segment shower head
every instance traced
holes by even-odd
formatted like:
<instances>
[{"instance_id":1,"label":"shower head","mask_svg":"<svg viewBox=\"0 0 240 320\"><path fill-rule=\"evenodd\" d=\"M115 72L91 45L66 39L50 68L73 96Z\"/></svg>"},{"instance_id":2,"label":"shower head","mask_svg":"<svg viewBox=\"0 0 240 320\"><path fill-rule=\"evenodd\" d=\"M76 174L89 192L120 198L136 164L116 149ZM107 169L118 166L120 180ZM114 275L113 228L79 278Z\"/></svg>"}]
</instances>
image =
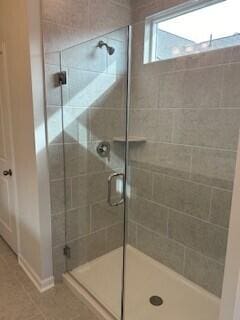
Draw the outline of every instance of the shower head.
<instances>
[{"instance_id":1,"label":"shower head","mask_svg":"<svg viewBox=\"0 0 240 320\"><path fill-rule=\"evenodd\" d=\"M102 47L106 47L107 51L109 55L113 55L115 51L115 48L110 46L105 42L103 41L99 41L98 45L97 46L97 47L102 48Z\"/></svg>"},{"instance_id":2,"label":"shower head","mask_svg":"<svg viewBox=\"0 0 240 320\"><path fill-rule=\"evenodd\" d=\"M115 52L115 48L111 47L108 47L107 50L109 54L109 55L113 55Z\"/></svg>"}]
</instances>

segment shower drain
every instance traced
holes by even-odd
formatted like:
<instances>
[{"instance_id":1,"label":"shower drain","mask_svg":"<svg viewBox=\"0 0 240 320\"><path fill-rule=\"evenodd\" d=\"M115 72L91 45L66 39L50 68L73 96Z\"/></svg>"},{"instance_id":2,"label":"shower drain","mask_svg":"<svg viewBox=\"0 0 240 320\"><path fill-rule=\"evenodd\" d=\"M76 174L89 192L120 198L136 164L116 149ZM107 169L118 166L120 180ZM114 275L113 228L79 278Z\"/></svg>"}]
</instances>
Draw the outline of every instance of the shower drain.
<instances>
[{"instance_id":1,"label":"shower drain","mask_svg":"<svg viewBox=\"0 0 240 320\"><path fill-rule=\"evenodd\" d=\"M163 303L163 299L161 297L157 296L151 296L149 300L152 305L155 306L161 306Z\"/></svg>"}]
</instances>

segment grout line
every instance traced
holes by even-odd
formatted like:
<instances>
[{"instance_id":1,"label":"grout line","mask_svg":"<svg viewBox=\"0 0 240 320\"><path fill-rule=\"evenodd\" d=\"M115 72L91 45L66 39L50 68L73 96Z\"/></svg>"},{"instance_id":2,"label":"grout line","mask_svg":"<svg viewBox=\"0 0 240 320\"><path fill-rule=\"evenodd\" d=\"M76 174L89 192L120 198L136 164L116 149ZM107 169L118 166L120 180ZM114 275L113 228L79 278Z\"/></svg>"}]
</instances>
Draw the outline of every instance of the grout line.
<instances>
[{"instance_id":1,"label":"grout line","mask_svg":"<svg viewBox=\"0 0 240 320\"><path fill-rule=\"evenodd\" d=\"M206 146L202 146L187 144L183 144L175 142L173 143L166 141L160 141L152 140L148 139L147 142L150 143L161 144L165 144L174 146L178 146L194 148L199 149L207 150L218 151L222 151L234 153L235 153L236 155L237 151L236 149L227 149L219 147ZM240 112L240 109L239 110Z\"/></svg>"},{"instance_id":2,"label":"grout line","mask_svg":"<svg viewBox=\"0 0 240 320\"><path fill-rule=\"evenodd\" d=\"M211 220L212 211L213 197L213 188L211 188L210 201L209 209L208 218L207 220L211 223L212 223Z\"/></svg>"},{"instance_id":3,"label":"grout line","mask_svg":"<svg viewBox=\"0 0 240 320\"><path fill-rule=\"evenodd\" d=\"M124 110L124 106L111 107L103 106L99 105L99 106L94 105L88 106L80 106L70 105L66 103L66 104L62 106L60 105L47 104L45 108L50 109L63 108L63 110L67 111L71 109L76 110L74 109L84 111L86 112L92 110L109 110L118 111L122 111ZM155 109L153 108L140 108L143 109ZM234 108L238 109L240 108L234 107ZM139 108L133 108L136 109L141 109ZM226 107L227 109L230 107ZM171 109L170 107L169 109ZM82 114L84 114L83 112Z\"/></svg>"},{"instance_id":4,"label":"grout line","mask_svg":"<svg viewBox=\"0 0 240 320\"><path fill-rule=\"evenodd\" d=\"M32 297L30 293L27 289L22 281L18 279L17 275L16 274L14 270L11 274L13 274L12 277L18 284L23 290L25 293L27 297L37 310L40 313L37 315L41 315L45 320L47 319L45 315L42 311L38 304L35 301ZM18 263L17 259L16 258L16 263L17 269L18 269L24 273L24 274L27 278L31 284L31 285L35 286L34 285L22 269ZM4 263L7 264L8 264L7 260L5 259L3 259ZM26 320L30 320L35 318L33 317L29 317L31 318L27 318ZM36 290L38 289L34 287L35 291Z\"/></svg>"},{"instance_id":5,"label":"grout line","mask_svg":"<svg viewBox=\"0 0 240 320\"><path fill-rule=\"evenodd\" d=\"M225 67L224 66L222 70L221 81L220 91L219 104L219 108L223 108L222 104L223 102L223 96L224 98L223 91L224 87L225 73L226 66L230 65L229 64L228 62Z\"/></svg>"},{"instance_id":6,"label":"grout line","mask_svg":"<svg viewBox=\"0 0 240 320\"><path fill-rule=\"evenodd\" d=\"M186 250L188 250L192 251L200 256L204 258L206 258L212 261L213 262L217 263L220 266L225 267L225 262L222 262L215 259L211 257L205 255L201 252L200 251L196 251L195 249L185 246Z\"/></svg>"},{"instance_id":7,"label":"grout line","mask_svg":"<svg viewBox=\"0 0 240 320\"><path fill-rule=\"evenodd\" d=\"M108 170L104 169L100 171L93 171L82 173L78 175L75 175L67 177L66 176L66 180L70 180L83 177L90 176L90 175L103 174L111 173L114 170L121 170L121 168L113 168L115 169L110 168ZM57 178L50 181L53 182L64 181L64 179L62 178Z\"/></svg>"},{"instance_id":8,"label":"grout line","mask_svg":"<svg viewBox=\"0 0 240 320\"><path fill-rule=\"evenodd\" d=\"M172 207L169 207L165 205L143 197L141 194L141 196L137 195L138 198L142 198L142 200L153 203L154 204L161 207L168 209L169 211L173 211L177 213L181 214L193 219L197 220L201 222L208 223L206 224L212 225L228 232L229 228L227 228L218 224L212 223L211 221L197 217L188 213L184 212Z\"/></svg>"},{"instance_id":9,"label":"grout line","mask_svg":"<svg viewBox=\"0 0 240 320\"><path fill-rule=\"evenodd\" d=\"M118 222L117 222L108 226L104 227L94 231L88 233L82 236L68 240L68 244L72 244L71 243L76 241L79 240L83 240L88 237L96 234L100 232L107 231L111 228L120 224L122 224L122 222L120 221ZM58 247L62 247L60 246L62 245L56 247L56 248Z\"/></svg>"},{"instance_id":10,"label":"grout line","mask_svg":"<svg viewBox=\"0 0 240 320\"><path fill-rule=\"evenodd\" d=\"M177 176L172 176L168 174L156 171L151 168L152 169L148 169L144 168L144 169L133 166L132 166L135 170L142 171L150 174L152 171L155 176L159 176L166 177L172 180L178 180L182 181L187 182L190 184L199 185L199 186L203 186L209 189L212 188L219 190L225 191L232 192L232 189L228 189L216 186L206 184L198 181L192 180L191 180Z\"/></svg>"},{"instance_id":11,"label":"grout line","mask_svg":"<svg viewBox=\"0 0 240 320\"><path fill-rule=\"evenodd\" d=\"M107 71L109 70L109 66L111 66L111 64L109 64L108 56L106 54L106 59L105 64L106 62L106 69L105 67L104 71L98 71L90 69L83 69L82 67L76 66L64 66L62 67L67 68L73 71L78 71L84 73L90 73L98 75L102 75L117 78L116 80L119 82L123 79L120 79L126 76L126 72L114 72L114 73ZM47 66L54 66L56 65L47 64ZM112 40L117 41L119 40L112 39ZM82 108L84 108L83 106ZM87 108L86 106L85 108ZM67 103L66 104L67 106Z\"/></svg>"},{"instance_id":12,"label":"grout line","mask_svg":"<svg viewBox=\"0 0 240 320\"><path fill-rule=\"evenodd\" d=\"M93 231L93 206L96 204L94 203L95 204L91 204L89 205L89 209L90 223L90 232L88 233L92 233Z\"/></svg>"},{"instance_id":13,"label":"grout line","mask_svg":"<svg viewBox=\"0 0 240 320\"><path fill-rule=\"evenodd\" d=\"M26 296L30 302L31 302L38 312L39 313L35 316L31 316L28 318L25 319L28 320L32 320L36 318L34 317L41 316L42 316L44 320L47 320L49 316L50 315L46 314L45 313L39 305L32 296L31 291L28 290L25 285L17 276L14 270L12 273L13 274L12 277L18 284L22 289L26 295ZM18 263L16 258L16 265L19 270L22 271L31 284L34 286L31 282L31 281L21 268ZM37 288L34 287L34 290L36 290L38 295L43 296L44 294L37 291ZM70 319L79 319L79 315L77 315ZM6 260L3 260L4 264L8 264ZM88 307L84 304L84 302L83 301L84 306ZM88 309L90 312L92 311L88 308ZM1 242L1 238L0 240ZM0 258L1 260L1 256ZM10 252L10 249L9 250Z\"/></svg>"},{"instance_id":14,"label":"grout line","mask_svg":"<svg viewBox=\"0 0 240 320\"><path fill-rule=\"evenodd\" d=\"M175 131L176 119L176 111L174 111L176 110L172 111L172 128L171 137L171 141L170 143L174 144Z\"/></svg>"},{"instance_id":15,"label":"grout line","mask_svg":"<svg viewBox=\"0 0 240 320\"><path fill-rule=\"evenodd\" d=\"M193 181L192 173L193 167L193 152L194 148L191 148L190 151L190 160L189 175L189 180L192 181Z\"/></svg>"},{"instance_id":16,"label":"grout line","mask_svg":"<svg viewBox=\"0 0 240 320\"><path fill-rule=\"evenodd\" d=\"M167 238L171 238L169 236L169 228L170 214L170 210L168 207L167 220Z\"/></svg>"},{"instance_id":17,"label":"grout line","mask_svg":"<svg viewBox=\"0 0 240 320\"><path fill-rule=\"evenodd\" d=\"M72 187L73 182L73 178L71 176L71 178L66 178L64 179L65 183L65 191L66 193L67 181L68 179L70 180L69 184L70 182L70 188L68 186L68 189L70 189L70 207L71 209L73 206L73 185ZM65 215L66 215L67 207L67 197L65 193Z\"/></svg>"},{"instance_id":18,"label":"grout line","mask_svg":"<svg viewBox=\"0 0 240 320\"><path fill-rule=\"evenodd\" d=\"M221 262L217 260L216 259L206 255L199 251L194 248L186 246L186 245L172 238L167 238L165 235L161 234L158 233L140 224L135 222L137 226L139 226L143 229L144 229L149 232L161 238L163 238L167 240L180 246L185 249L191 250L200 255L222 266L226 265L225 264L224 262Z\"/></svg>"},{"instance_id":19,"label":"grout line","mask_svg":"<svg viewBox=\"0 0 240 320\"><path fill-rule=\"evenodd\" d=\"M160 110L161 108L160 104L162 91L161 82L161 75L160 75L158 76L157 77L157 90L156 88L157 94L157 98L156 96L157 104L157 109ZM131 81L134 82L134 80L137 80L133 78ZM142 81L142 76L141 79Z\"/></svg>"},{"instance_id":20,"label":"grout line","mask_svg":"<svg viewBox=\"0 0 240 320\"><path fill-rule=\"evenodd\" d=\"M139 227L138 223L134 222L135 224L136 232L135 230L136 234L136 248L139 248L139 238L138 240L139 233L139 229L138 225Z\"/></svg>"},{"instance_id":21,"label":"grout line","mask_svg":"<svg viewBox=\"0 0 240 320\"><path fill-rule=\"evenodd\" d=\"M33 298L24 285L23 283L22 285L23 289L28 297L29 299L37 309L42 317L45 319L43 320L47 320L48 316L44 313L37 303ZM38 291L38 294L42 295L45 293L39 293ZM29 281L31 281L30 278ZM30 318L29 320L31 320Z\"/></svg>"},{"instance_id":22,"label":"grout line","mask_svg":"<svg viewBox=\"0 0 240 320\"><path fill-rule=\"evenodd\" d=\"M150 195L152 200L154 197L154 191L155 177L154 172L149 173L151 174L151 194Z\"/></svg>"},{"instance_id":23,"label":"grout line","mask_svg":"<svg viewBox=\"0 0 240 320\"><path fill-rule=\"evenodd\" d=\"M162 238L168 241L176 244L182 247L186 246L182 243L172 238L168 238L165 233L159 233L137 222L135 222L138 228L139 227L143 229L144 229L150 233L152 233L154 235L160 237L158 238Z\"/></svg>"},{"instance_id":24,"label":"grout line","mask_svg":"<svg viewBox=\"0 0 240 320\"><path fill-rule=\"evenodd\" d=\"M184 254L183 259L183 264L182 269L183 267L182 271L182 274L185 275L186 261L186 252L187 248L188 247L184 246L184 252L183 250Z\"/></svg>"},{"instance_id":25,"label":"grout line","mask_svg":"<svg viewBox=\"0 0 240 320\"><path fill-rule=\"evenodd\" d=\"M239 61L231 62L233 61L228 61L223 63L219 63L211 65L207 65L192 67L179 69L175 69L174 65L173 68L174 69L167 71L162 71L161 73L161 69L158 74L158 75L163 76L167 74L172 74L184 72L199 71L206 69L220 68L224 68L225 66L238 65L240 64L240 59ZM136 78L140 78L143 71L139 71L135 73L132 78L134 79ZM143 66L143 68L147 68L148 63L147 65L140 65ZM158 63L156 60L155 62L151 62L154 63ZM171 60L173 60L172 58Z\"/></svg>"},{"instance_id":26,"label":"grout line","mask_svg":"<svg viewBox=\"0 0 240 320\"><path fill-rule=\"evenodd\" d=\"M207 106L203 107L199 107L189 106L190 107L182 106L175 106L177 107L171 106L173 107L162 106L158 108L154 107L132 107L131 111L133 112L142 111L152 111L171 110L187 110L203 111L210 111L215 110L213 111L226 110L240 110L240 105L239 103L239 107L234 106L219 106L215 105L211 107ZM65 108L82 109L79 107L75 107L70 106ZM108 108L106 107L102 109L112 109L117 110L113 108ZM91 109L98 109L98 107L91 107Z\"/></svg>"},{"instance_id":27,"label":"grout line","mask_svg":"<svg viewBox=\"0 0 240 320\"><path fill-rule=\"evenodd\" d=\"M47 320L47 318L46 318L44 313L43 313L39 307L38 306L39 312L39 314L30 318L26 318L25 320L35 320L36 318L36 317L40 316L45 320ZM36 302L35 304L34 302L35 308L37 306ZM29 298L29 300L33 302L32 299Z\"/></svg>"}]
</instances>

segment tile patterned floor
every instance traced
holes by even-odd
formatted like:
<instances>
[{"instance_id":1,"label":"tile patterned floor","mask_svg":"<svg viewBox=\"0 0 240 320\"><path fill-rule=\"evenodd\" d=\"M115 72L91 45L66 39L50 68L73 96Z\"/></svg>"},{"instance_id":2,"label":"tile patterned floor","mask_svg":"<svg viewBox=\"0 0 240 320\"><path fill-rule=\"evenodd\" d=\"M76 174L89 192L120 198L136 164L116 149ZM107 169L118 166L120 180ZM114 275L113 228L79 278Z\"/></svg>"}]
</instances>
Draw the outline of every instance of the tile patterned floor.
<instances>
[{"instance_id":1,"label":"tile patterned floor","mask_svg":"<svg viewBox=\"0 0 240 320\"><path fill-rule=\"evenodd\" d=\"M54 288L42 294L39 293L17 263L17 259L15 255L8 247L0 237L0 320L100 320L77 298L73 294L64 284L59 284Z\"/></svg>"}]
</instances>

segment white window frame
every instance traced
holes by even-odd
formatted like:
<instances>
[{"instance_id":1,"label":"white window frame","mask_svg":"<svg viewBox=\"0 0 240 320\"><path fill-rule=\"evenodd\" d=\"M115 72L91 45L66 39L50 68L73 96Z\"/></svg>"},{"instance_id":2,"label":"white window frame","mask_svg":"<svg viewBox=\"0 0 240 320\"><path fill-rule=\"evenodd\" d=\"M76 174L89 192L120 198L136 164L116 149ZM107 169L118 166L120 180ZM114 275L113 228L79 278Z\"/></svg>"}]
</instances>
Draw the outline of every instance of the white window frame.
<instances>
[{"instance_id":1,"label":"white window frame","mask_svg":"<svg viewBox=\"0 0 240 320\"><path fill-rule=\"evenodd\" d=\"M165 21L185 14L203 8L222 2L227 0L191 0L182 4L172 7L168 9L152 15L146 18L145 23L144 49L144 64L158 61L156 54L157 29L158 22Z\"/></svg>"}]
</instances>

